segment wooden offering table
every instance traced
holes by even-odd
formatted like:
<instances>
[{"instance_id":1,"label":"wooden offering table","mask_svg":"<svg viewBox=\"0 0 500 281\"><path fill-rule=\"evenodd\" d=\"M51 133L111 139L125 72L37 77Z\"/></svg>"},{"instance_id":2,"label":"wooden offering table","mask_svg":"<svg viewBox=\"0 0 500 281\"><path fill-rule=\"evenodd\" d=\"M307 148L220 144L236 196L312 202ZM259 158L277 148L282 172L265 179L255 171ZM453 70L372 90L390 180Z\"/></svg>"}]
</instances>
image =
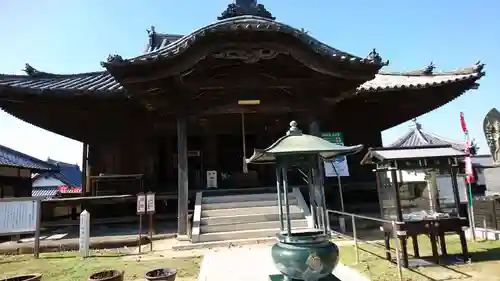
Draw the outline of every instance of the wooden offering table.
<instances>
[{"instance_id":1,"label":"wooden offering table","mask_svg":"<svg viewBox=\"0 0 500 281\"><path fill-rule=\"evenodd\" d=\"M406 269L408 266L408 262L407 239L411 237L413 246L414 254L416 258L420 257L418 241L417 237L420 235L427 235L430 240L433 261L437 264L440 262L440 256L438 252L438 238L441 249L441 256L448 256L446 245L445 234L448 233L455 233L459 235L462 251L463 260L464 262L468 261L469 257L466 238L463 228L468 226L468 221L463 218L441 218L429 219L425 219L413 220L406 220L403 222L398 222L396 225L396 232L401 244L402 259L403 265ZM385 224L380 228L384 233L384 237L386 252L386 256L387 260L391 260L390 245L390 238L392 237L393 229L392 224Z\"/></svg>"}]
</instances>

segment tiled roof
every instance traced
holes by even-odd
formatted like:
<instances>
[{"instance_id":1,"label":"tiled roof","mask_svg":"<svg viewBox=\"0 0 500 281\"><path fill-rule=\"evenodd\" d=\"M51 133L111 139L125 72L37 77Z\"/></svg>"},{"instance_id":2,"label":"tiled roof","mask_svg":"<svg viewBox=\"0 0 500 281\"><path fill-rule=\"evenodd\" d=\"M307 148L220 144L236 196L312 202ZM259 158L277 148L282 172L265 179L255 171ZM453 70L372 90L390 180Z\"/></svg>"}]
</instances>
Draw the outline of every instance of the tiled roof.
<instances>
[{"instance_id":1,"label":"tiled roof","mask_svg":"<svg viewBox=\"0 0 500 281\"><path fill-rule=\"evenodd\" d=\"M33 197L37 197L52 198L58 194L59 188L58 186L45 186L41 187L33 187L32 191L32 195Z\"/></svg>"},{"instance_id":2,"label":"tiled roof","mask_svg":"<svg viewBox=\"0 0 500 281\"><path fill-rule=\"evenodd\" d=\"M47 73L39 71L27 64L25 71L28 75L0 75L0 87L6 87L19 89L36 90L40 92L46 90L61 91L84 92L90 93L117 92L123 91L123 87L106 71L64 75Z\"/></svg>"},{"instance_id":3,"label":"tiled roof","mask_svg":"<svg viewBox=\"0 0 500 281\"><path fill-rule=\"evenodd\" d=\"M125 92L123 86L113 78L110 73L104 71L100 72L87 73L68 75L51 74L35 70L32 72L26 71L31 75L0 75L0 88L4 87L23 90L30 90L40 92L44 90L61 90L65 91L94 93L101 96L107 93L111 94L119 92L121 94ZM484 74L482 71L484 64L475 64L474 66L451 72L446 72L431 74L425 74L417 71L396 73L383 73L377 74L375 78L366 82L357 88L357 93L368 92L390 91L406 89L417 89L438 86L473 79L477 80Z\"/></svg>"},{"instance_id":4,"label":"tiled roof","mask_svg":"<svg viewBox=\"0 0 500 281\"><path fill-rule=\"evenodd\" d=\"M67 185L74 187L81 187L82 183L82 173L79 166L75 164L71 164L58 161L52 159L48 159L47 162L58 167L58 172L49 172L55 177Z\"/></svg>"},{"instance_id":5,"label":"tiled roof","mask_svg":"<svg viewBox=\"0 0 500 281\"><path fill-rule=\"evenodd\" d=\"M107 62L101 63L106 67L112 65L117 65L141 62L146 62L157 59L173 57L182 53L197 41L210 34L233 31L245 31L272 32L284 34L288 34L297 38L310 46L312 50L319 54L335 60L340 61L362 64L371 65L380 67L388 63L383 61L376 52L372 52L372 55L367 58L362 58L339 50L329 46L312 37L306 32L268 18L249 15L242 15L244 16L233 17L221 20L197 30L190 34L173 41L166 41L164 45L156 48L152 48L152 51L142 55L128 59L124 59L118 55L109 55ZM155 31L150 29L150 37L154 37Z\"/></svg>"},{"instance_id":6,"label":"tiled roof","mask_svg":"<svg viewBox=\"0 0 500 281\"><path fill-rule=\"evenodd\" d=\"M485 65L478 61L475 65L450 72L433 72L434 66L432 64L422 70L406 72L381 72L375 76L375 78L359 86L357 90L359 92L371 92L386 91L408 89L412 89L427 88L466 80L477 79L484 75L483 69Z\"/></svg>"},{"instance_id":7,"label":"tiled roof","mask_svg":"<svg viewBox=\"0 0 500 281\"><path fill-rule=\"evenodd\" d=\"M465 151L466 145L464 141L456 141L448 140L437 135L427 132L423 130L421 125L414 119L410 130L403 136L393 143L386 147L394 148L415 147L434 145L451 145L453 149L460 151Z\"/></svg>"},{"instance_id":8,"label":"tiled roof","mask_svg":"<svg viewBox=\"0 0 500 281\"><path fill-rule=\"evenodd\" d=\"M5 166L18 167L35 170L55 170L58 168L46 162L25 154L14 150L5 146L0 145L0 166Z\"/></svg>"},{"instance_id":9,"label":"tiled roof","mask_svg":"<svg viewBox=\"0 0 500 281\"><path fill-rule=\"evenodd\" d=\"M420 148L410 147L406 147L390 149L384 148L373 148L369 149L368 153L362 159L361 164L372 164L373 157L382 161L388 160L407 159L417 159L437 157L464 157L467 155L463 152L458 151L450 146L428 146Z\"/></svg>"}]
</instances>

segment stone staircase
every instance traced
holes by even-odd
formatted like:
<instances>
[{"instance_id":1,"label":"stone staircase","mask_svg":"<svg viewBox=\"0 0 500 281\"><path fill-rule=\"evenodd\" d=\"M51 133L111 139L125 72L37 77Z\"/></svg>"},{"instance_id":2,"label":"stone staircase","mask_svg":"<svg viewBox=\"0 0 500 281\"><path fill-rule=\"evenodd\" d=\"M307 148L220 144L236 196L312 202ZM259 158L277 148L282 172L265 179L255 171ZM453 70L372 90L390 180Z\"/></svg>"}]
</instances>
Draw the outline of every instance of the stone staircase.
<instances>
[{"instance_id":1,"label":"stone staircase","mask_svg":"<svg viewBox=\"0 0 500 281\"><path fill-rule=\"evenodd\" d=\"M276 193L267 193L236 195L214 196L203 196L203 192L198 192L196 198L195 207L193 219L192 242L205 242L224 241L246 239L257 239L273 237L280 231L280 227L278 201L278 197ZM310 212L298 188L294 188L289 194L291 226L295 229L308 228L311 220ZM285 206L282 213L286 213Z\"/></svg>"}]
</instances>

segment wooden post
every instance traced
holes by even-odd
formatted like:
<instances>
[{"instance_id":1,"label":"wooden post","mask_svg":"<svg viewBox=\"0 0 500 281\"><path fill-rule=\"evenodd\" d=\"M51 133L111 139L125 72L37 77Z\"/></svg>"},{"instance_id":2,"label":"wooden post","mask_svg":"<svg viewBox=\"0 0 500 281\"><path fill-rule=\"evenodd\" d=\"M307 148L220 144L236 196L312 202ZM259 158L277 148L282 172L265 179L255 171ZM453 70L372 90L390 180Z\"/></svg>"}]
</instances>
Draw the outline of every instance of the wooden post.
<instances>
[{"instance_id":1,"label":"wooden post","mask_svg":"<svg viewBox=\"0 0 500 281\"><path fill-rule=\"evenodd\" d=\"M396 206L396 213L398 222L402 222L403 220L402 208L400 198L399 189L399 185L397 175L397 171L396 169L392 169L391 172L391 178L392 182L393 190L395 193L395 198L394 198Z\"/></svg>"},{"instance_id":2,"label":"wooden post","mask_svg":"<svg viewBox=\"0 0 500 281\"><path fill-rule=\"evenodd\" d=\"M83 143L82 158L82 175L81 173L82 181L82 194L84 194L88 191L86 189L87 185L86 182L87 178L86 173L87 169L88 145L85 143Z\"/></svg>"},{"instance_id":3,"label":"wooden post","mask_svg":"<svg viewBox=\"0 0 500 281\"><path fill-rule=\"evenodd\" d=\"M392 168L391 173L391 177L393 188L394 193L395 191L395 195L397 219L398 222L403 222L403 216L401 203L400 199L399 188L399 184L397 174L397 170ZM408 259L406 235L402 237L398 234L399 242L401 243L401 247L403 262L403 266L404 268L408 268ZM398 243L398 241L395 241L395 243Z\"/></svg>"},{"instance_id":4,"label":"wooden post","mask_svg":"<svg viewBox=\"0 0 500 281\"><path fill-rule=\"evenodd\" d=\"M40 250L40 234L41 230L42 210L42 200L38 199L36 199L36 206L37 210L36 217L36 226L34 238L34 256L37 260L39 258Z\"/></svg>"},{"instance_id":5,"label":"wooden post","mask_svg":"<svg viewBox=\"0 0 500 281\"><path fill-rule=\"evenodd\" d=\"M457 178L457 169L459 169L452 166L451 169L451 180L454 198L454 202L457 209L457 216L460 217L460 199L458 187Z\"/></svg>"},{"instance_id":6,"label":"wooden post","mask_svg":"<svg viewBox=\"0 0 500 281\"><path fill-rule=\"evenodd\" d=\"M179 117L177 120L177 137L178 181L178 236L183 236L187 237L187 227L188 205L188 159L187 136L187 121L185 117Z\"/></svg>"},{"instance_id":7,"label":"wooden post","mask_svg":"<svg viewBox=\"0 0 500 281\"><path fill-rule=\"evenodd\" d=\"M90 177L91 177L91 167L89 159L90 153L90 145L87 144L87 153L85 169L85 193L91 193L92 191L92 185ZM91 194L94 195L96 194Z\"/></svg>"}]
</instances>

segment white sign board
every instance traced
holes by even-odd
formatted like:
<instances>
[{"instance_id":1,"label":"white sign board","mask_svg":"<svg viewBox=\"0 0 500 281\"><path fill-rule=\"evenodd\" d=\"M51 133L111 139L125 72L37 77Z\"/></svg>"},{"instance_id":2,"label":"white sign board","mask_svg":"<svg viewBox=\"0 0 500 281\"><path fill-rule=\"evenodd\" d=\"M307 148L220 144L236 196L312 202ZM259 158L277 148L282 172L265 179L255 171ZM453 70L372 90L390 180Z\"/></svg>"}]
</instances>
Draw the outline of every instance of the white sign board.
<instances>
[{"instance_id":1,"label":"white sign board","mask_svg":"<svg viewBox=\"0 0 500 281\"><path fill-rule=\"evenodd\" d=\"M141 193L137 195L137 214L144 214L146 211L146 195Z\"/></svg>"},{"instance_id":2,"label":"white sign board","mask_svg":"<svg viewBox=\"0 0 500 281\"><path fill-rule=\"evenodd\" d=\"M90 236L90 213L85 210L80 214L80 218L79 239L79 251L83 257L87 257L89 256Z\"/></svg>"},{"instance_id":3,"label":"white sign board","mask_svg":"<svg viewBox=\"0 0 500 281\"><path fill-rule=\"evenodd\" d=\"M345 176L349 176L348 164L346 156L336 157L334 160L324 162L325 177L337 177L337 174L342 177ZM339 145L344 145L343 134L340 132L326 132L322 134L322 138L332 143Z\"/></svg>"},{"instance_id":4,"label":"white sign board","mask_svg":"<svg viewBox=\"0 0 500 281\"><path fill-rule=\"evenodd\" d=\"M36 231L38 214L38 204L40 204L40 201L34 200L28 200L24 201L20 201L0 202L0 234L14 234L34 232Z\"/></svg>"},{"instance_id":5,"label":"white sign board","mask_svg":"<svg viewBox=\"0 0 500 281\"><path fill-rule=\"evenodd\" d=\"M217 188L217 171L215 170L209 170L207 171L206 172L206 178L207 188Z\"/></svg>"},{"instance_id":6,"label":"white sign board","mask_svg":"<svg viewBox=\"0 0 500 281\"><path fill-rule=\"evenodd\" d=\"M147 197L146 202L147 213L154 213L155 211L155 194L153 193L147 193L146 196Z\"/></svg>"}]
</instances>

